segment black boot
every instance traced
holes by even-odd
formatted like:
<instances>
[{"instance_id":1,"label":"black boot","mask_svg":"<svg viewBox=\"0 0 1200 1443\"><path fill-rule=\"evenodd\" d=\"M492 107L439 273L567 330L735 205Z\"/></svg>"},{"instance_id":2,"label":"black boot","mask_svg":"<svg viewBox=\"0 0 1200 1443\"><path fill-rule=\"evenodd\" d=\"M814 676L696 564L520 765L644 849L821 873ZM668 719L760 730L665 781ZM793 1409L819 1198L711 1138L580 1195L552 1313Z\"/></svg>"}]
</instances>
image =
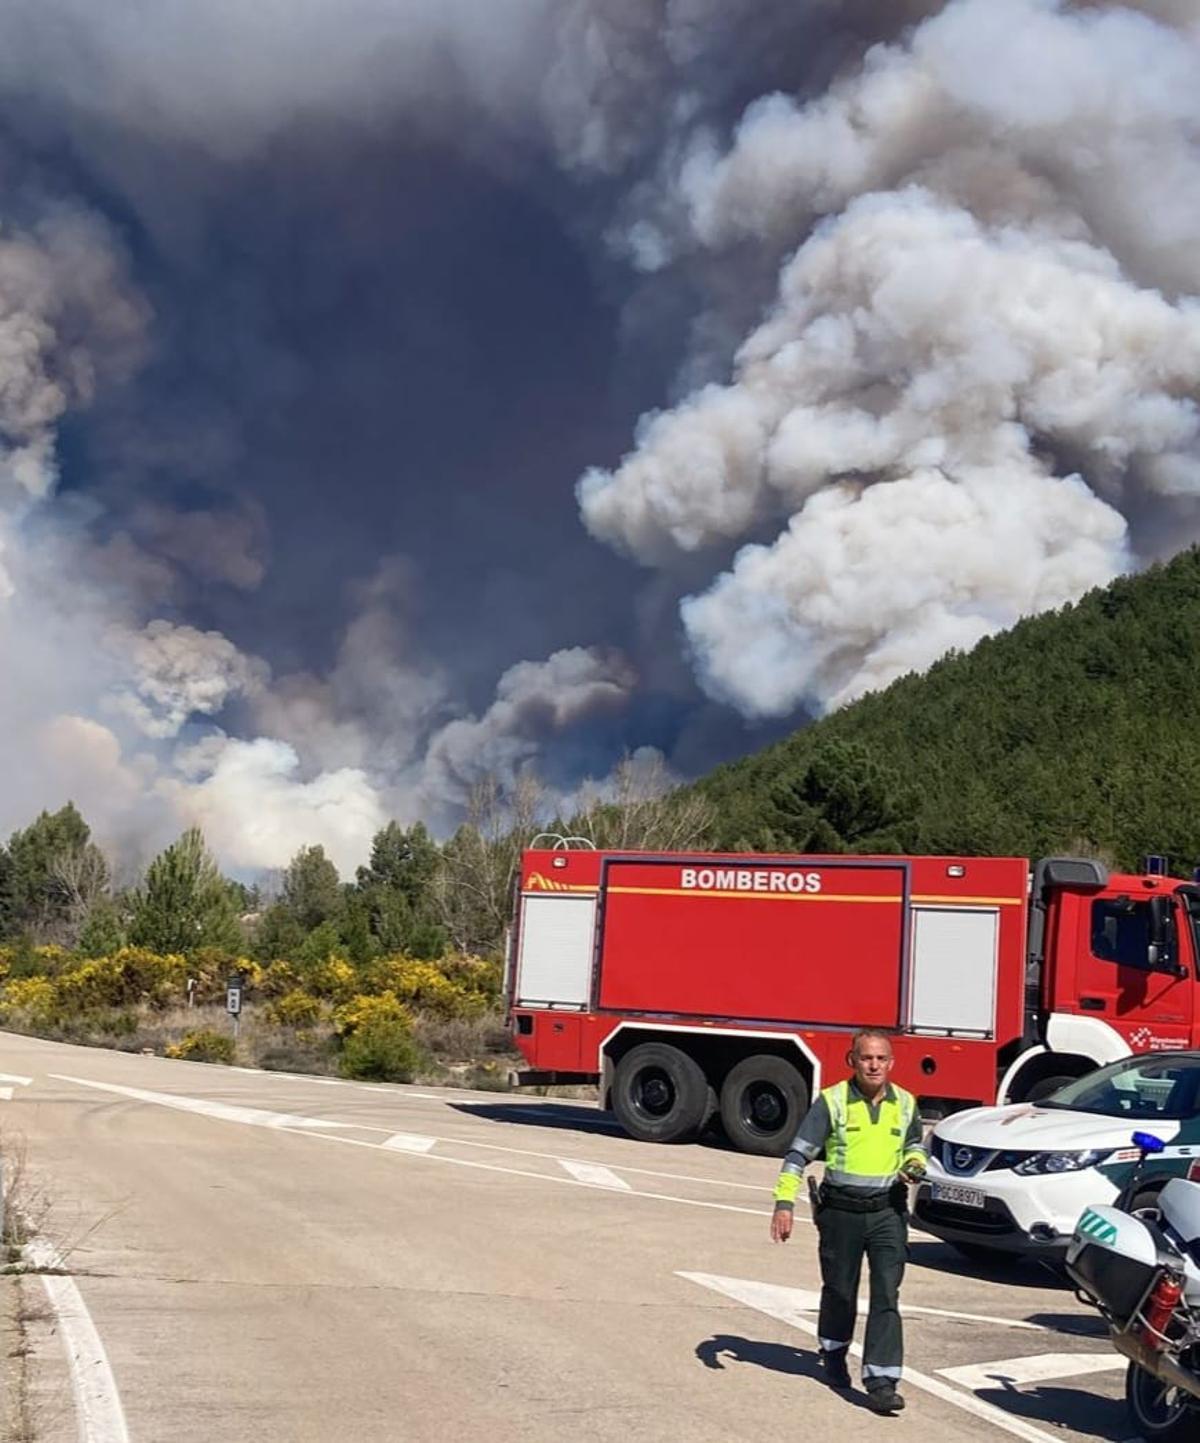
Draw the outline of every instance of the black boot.
<instances>
[{"instance_id":1,"label":"black boot","mask_svg":"<svg viewBox=\"0 0 1200 1443\"><path fill-rule=\"evenodd\" d=\"M894 1414L902 1410L905 1406L905 1400L899 1394L893 1384L889 1383L868 1391L868 1405L872 1411L882 1415Z\"/></svg>"},{"instance_id":2,"label":"black boot","mask_svg":"<svg viewBox=\"0 0 1200 1443\"><path fill-rule=\"evenodd\" d=\"M852 1385L847 1363L847 1348L839 1348L821 1351L821 1362L827 1382L834 1388L845 1389Z\"/></svg>"}]
</instances>

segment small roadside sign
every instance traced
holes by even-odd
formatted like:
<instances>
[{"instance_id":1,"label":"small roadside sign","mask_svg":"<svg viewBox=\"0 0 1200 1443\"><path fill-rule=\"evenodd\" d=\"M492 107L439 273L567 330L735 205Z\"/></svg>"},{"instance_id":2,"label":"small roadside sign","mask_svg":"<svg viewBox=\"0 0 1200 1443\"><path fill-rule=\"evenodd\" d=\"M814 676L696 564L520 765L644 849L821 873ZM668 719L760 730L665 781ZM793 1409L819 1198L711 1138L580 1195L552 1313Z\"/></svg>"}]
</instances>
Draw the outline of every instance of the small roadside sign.
<instances>
[{"instance_id":1,"label":"small roadside sign","mask_svg":"<svg viewBox=\"0 0 1200 1443\"><path fill-rule=\"evenodd\" d=\"M226 994L226 1006L228 1013L236 1017L242 1011L243 979L239 976L228 979Z\"/></svg>"}]
</instances>

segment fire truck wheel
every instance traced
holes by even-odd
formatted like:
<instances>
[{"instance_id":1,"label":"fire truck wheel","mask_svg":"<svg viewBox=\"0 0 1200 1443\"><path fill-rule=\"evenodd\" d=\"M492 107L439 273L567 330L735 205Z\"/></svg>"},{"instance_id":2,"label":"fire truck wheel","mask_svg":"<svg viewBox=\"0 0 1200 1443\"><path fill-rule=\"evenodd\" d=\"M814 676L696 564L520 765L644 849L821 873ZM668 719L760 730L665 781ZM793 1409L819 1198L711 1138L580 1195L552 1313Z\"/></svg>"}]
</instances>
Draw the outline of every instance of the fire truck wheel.
<instances>
[{"instance_id":1,"label":"fire truck wheel","mask_svg":"<svg viewBox=\"0 0 1200 1443\"><path fill-rule=\"evenodd\" d=\"M740 1150L755 1154L777 1156L784 1153L808 1107L808 1088L804 1078L792 1064L781 1057L764 1054L749 1057L735 1065L728 1074L721 1092L721 1117L728 1139Z\"/></svg>"},{"instance_id":2,"label":"fire truck wheel","mask_svg":"<svg viewBox=\"0 0 1200 1443\"><path fill-rule=\"evenodd\" d=\"M611 1097L612 1110L625 1130L636 1139L664 1143L692 1141L701 1131L715 1109L715 1097L703 1071L695 1060L670 1044L646 1043L632 1049L617 1065Z\"/></svg>"},{"instance_id":3,"label":"fire truck wheel","mask_svg":"<svg viewBox=\"0 0 1200 1443\"><path fill-rule=\"evenodd\" d=\"M1022 1100L1026 1102L1033 1102L1043 1099L1060 1088L1078 1079L1070 1075L1064 1074L1045 1077L1038 1080L1031 1085Z\"/></svg>"}]
</instances>

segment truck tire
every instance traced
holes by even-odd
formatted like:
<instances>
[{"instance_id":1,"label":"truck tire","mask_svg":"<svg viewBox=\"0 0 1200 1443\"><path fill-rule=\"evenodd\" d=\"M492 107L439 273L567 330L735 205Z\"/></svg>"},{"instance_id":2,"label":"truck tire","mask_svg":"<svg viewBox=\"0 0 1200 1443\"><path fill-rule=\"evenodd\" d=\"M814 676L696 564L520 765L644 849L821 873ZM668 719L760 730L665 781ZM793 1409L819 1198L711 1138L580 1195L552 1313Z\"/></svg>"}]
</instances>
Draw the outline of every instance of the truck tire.
<instances>
[{"instance_id":1,"label":"truck tire","mask_svg":"<svg viewBox=\"0 0 1200 1443\"><path fill-rule=\"evenodd\" d=\"M784 1154L808 1108L809 1096L806 1081L794 1065L778 1055L760 1054L743 1059L729 1071L721 1091L721 1118L728 1140L742 1152L778 1157Z\"/></svg>"},{"instance_id":2,"label":"truck tire","mask_svg":"<svg viewBox=\"0 0 1200 1443\"><path fill-rule=\"evenodd\" d=\"M1022 1101L1027 1102L1036 1102L1048 1096L1053 1092L1073 1081L1078 1080L1076 1076L1071 1074L1058 1074L1041 1078L1034 1082L1028 1089Z\"/></svg>"},{"instance_id":3,"label":"truck tire","mask_svg":"<svg viewBox=\"0 0 1200 1443\"><path fill-rule=\"evenodd\" d=\"M701 1132L715 1109L715 1096L699 1064L679 1049L668 1044L654 1042L639 1045L626 1054L617 1065L611 1097L611 1107L622 1127L635 1139L663 1143L691 1142Z\"/></svg>"}]
</instances>

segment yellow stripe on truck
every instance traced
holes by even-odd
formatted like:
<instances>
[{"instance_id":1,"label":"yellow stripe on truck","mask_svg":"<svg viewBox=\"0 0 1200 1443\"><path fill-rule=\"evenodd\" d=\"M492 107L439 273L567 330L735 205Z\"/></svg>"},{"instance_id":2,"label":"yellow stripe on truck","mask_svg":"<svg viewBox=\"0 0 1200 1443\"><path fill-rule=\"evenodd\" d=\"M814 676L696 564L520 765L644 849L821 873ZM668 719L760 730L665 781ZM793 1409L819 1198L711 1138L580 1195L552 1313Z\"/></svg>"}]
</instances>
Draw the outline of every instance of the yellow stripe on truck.
<instances>
[{"instance_id":1,"label":"yellow stripe on truck","mask_svg":"<svg viewBox=\"0 0 1200 1443\"><path fill-rule=\"evenodd\" d=\"M735 889L719 890L710 888L698 889L633 887L629 886L610 886L605 890L609 893L668 896L682 896L692 898L728 898L804 902L833 902L898 903L903 900L901 895L876 895L770 892Z\"/></svg>"}]
</instances>

